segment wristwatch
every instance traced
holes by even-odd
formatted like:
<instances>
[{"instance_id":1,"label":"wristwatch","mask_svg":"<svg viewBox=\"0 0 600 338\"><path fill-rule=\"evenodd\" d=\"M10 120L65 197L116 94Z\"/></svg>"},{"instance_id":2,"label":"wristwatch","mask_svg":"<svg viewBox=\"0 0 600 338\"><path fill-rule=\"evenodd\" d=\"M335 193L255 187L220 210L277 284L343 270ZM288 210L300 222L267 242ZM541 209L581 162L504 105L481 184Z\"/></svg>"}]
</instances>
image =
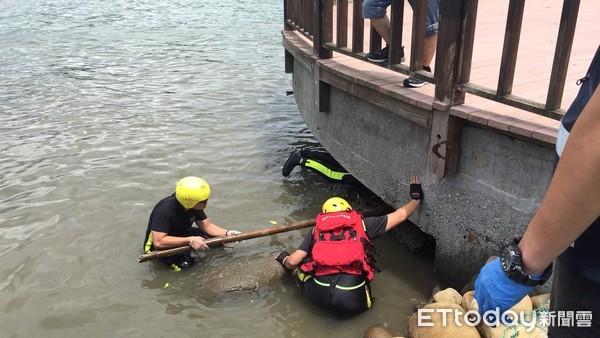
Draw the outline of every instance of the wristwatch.
<instances>
[{"instance_id":1,"label":"wristwatch","mask_svg":"<svg viewBox=\"0 0 600 338\"><path fill-rule=\"evenodd\" d=\"M522 269L522 255L518 245L520 239L514 239L502 251L500 258L502 269L508 278L523 285L530 286L542 285L548 280L552 273L553 264L550 264L539 278L534 278L531 276L524 273Z\"/></svg>"}]
</instances>

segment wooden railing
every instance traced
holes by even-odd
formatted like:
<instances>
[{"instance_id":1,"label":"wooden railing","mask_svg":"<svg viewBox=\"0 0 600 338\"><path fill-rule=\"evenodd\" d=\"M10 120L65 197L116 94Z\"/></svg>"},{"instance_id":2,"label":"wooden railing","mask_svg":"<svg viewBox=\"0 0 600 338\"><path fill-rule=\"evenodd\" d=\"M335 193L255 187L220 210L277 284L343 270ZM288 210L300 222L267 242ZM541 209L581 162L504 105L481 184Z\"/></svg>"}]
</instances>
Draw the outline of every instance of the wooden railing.
<instances>
[{"instance_id":1,"label":"wooden railing","mask_svg":"<svg viewBox=\"0 0 600 338\"><path fill-rule=\"evenodd\" d=\"M386 67L404 74L415 73L418 78L435 84L435 99L442 104L437 107L448 107L464 103L465 92L555 119L560 119L564 113L561 106L568 66L580 4L580 0L564 0L548 89L545 102L539 102L512 94L525 0L509 0L497 88L491 88L470 81L471 68L478 6L478 0L440 0L440 18L435 67L435 75L422 71L424 44L427 0L419 0L413 10L410 65L401 64L401 43L403 36L404 0L393 0L390 11L391 31L390 56ZM331 58L333 50L366 61L364 46L365 21L362 17L362 0L284 0L284 21L286 30L297 30L313 41L313 53L321 59ZM372 26L369 30L369 51L380 50L382 39Z\"/></svg>"}]
</instances>

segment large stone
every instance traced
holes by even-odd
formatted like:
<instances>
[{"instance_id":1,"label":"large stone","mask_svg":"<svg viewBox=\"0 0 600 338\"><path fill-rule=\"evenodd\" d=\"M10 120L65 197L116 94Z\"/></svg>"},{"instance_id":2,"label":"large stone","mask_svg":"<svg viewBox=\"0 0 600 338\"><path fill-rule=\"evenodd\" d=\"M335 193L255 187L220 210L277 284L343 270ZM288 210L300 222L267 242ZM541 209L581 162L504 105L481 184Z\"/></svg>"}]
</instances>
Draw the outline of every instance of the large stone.
<instances>
[{"instance_id":1,"label":"large stone","mask_svg":"<svg viewBox=\"0 0 600 338\"><path fill-rule=\"evenodd\" d=\"M505 325L501 324L495 327L490 327L481 321L477 327L480 332L482 337L487 338L497 338L518 336L520 338L543 338L547 337L544 328L538 327L531 325L516 324L509 327ZM525 296L521 301L510 309L520 316L521 314L528 315L532 313L532 301L529 296ZM474 291L469 291L463 295L462 306L466 311L478 311L478 306L477 302L474 296ZM525 317L526 322L531 324L531 317Z\"/></svg>"},{"instance_id":2,"label":"large stone","mask_svg":"<svg viewBox=\"0 0 600 338\"><path fill-rule=\"evenodd\" d=\"M534 326L533 325L527 326L520 324L516 324L509 327L501 324L494 328L487 326L482 326L483 330L482 337L487 338L502 338L507 337L530 338L547 338L546 328Z\"/></svg>"},{"instance_id":3,"label":"large stone","mask_svg":"<svg viewBox=\"0 0 600 338\"><path fill-rule=\"evenodd\" d=\"M550 295L551 294L547 293L545 294L539 295L532 297L531 296L532 306L535 309L539 308L545 305L549 308L550 302Z\"/></svg>"},{"instance_id":4,"label":"large stone","mask_svg":"<svg viewBox=\"0 0 600 338\"><path fill-rule=\"evenodd\" d=\"M272 257L264 257L262 258L248 259L223 266L217 270L207 271L201 276L197 292L206 300L218 300L231 293L252 292L281 280L286 272L280 264Z\"/></svg>"},{"instance_id":5,"label":"large stone","mask_svg":"<svg viewBox=\"0 0 600 338\"><path fill-rule=\"evenodd\" d=\"M365 332L363 336L363 338L393 338L392 334L388 332L385 328L379 325L375 325L377 326L372 327Z\"/></svg>"},{"instance_id":6,"label":"large stone","mask_svg":"<svg viewBox=\"0 0 600 338\"><path fill-rule=\"evenodd\" d=\"M436 302L446 302L458 304L461 304L462 297L461 296L455 289L451 288L446 289L438 292L433 295L433 301Z\"/></svg>"},{"instance_id":7,"label":"large stone","mask_svg":"<svg viewBox=\"0 0 600 338\"><path fill-rule=\"evenodd\" d=\"M411 338L480 338L478 330L474 327L466 324L462 315L455 316L455 314L465 314L461 306L455 303L443 302L429 303L420 310L431 310L422 314L422 323L419 323L419 313L414 313L409 320L409 333ZM434 324L429 327L423 324ZM423 318L424 315L431 318ZM444 312L438 311L443 310Z\"/></svg>"}]
</instances>

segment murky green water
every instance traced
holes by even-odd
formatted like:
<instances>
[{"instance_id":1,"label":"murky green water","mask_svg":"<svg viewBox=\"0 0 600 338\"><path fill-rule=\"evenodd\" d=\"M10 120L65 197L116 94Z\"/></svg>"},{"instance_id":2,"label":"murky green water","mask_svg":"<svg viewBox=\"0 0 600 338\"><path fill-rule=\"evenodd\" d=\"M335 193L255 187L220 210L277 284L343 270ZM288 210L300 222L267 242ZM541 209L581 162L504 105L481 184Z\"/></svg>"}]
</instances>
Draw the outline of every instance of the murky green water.
<instances>
[{"instance_id":1,"label":"murky green water","mask_svg":"<svg viewBox=\"0 0 600 338\"><path fill-rule=\"evenodd\" d=\"M313 173L297 168L288 179L281 176L281 166L293 148L316 143L297 112L293 97L285 94L291 87L291 76L284 73L283 49L281 45L282 1L223 0L133 1L7 0L0 2L0 328L4 337L116 337L124 336L171 337L209 336L218 337L272 337L359 336L373 324L386 324L392 332L402 333L413 300L428 297L433 281L430 262L410 255L386 237L378 240L382 271L372 284L376 302L372 310L351 320L342 320L320 310L301 297L291 281L216 302L206 302L197 286L203 271L243 259L273 256L300 243L301 231L243 242L232 249L214 249L198 257L201 267L175 274L155 262L137 263L149 213L156 202L173 191L175 182L186 174L204 177L214 190L206 213L214 222L225 227L247 231L314 217L324 199L336 194L358 196L350 187L330 183Z\"/></svg>"}]
</instances>

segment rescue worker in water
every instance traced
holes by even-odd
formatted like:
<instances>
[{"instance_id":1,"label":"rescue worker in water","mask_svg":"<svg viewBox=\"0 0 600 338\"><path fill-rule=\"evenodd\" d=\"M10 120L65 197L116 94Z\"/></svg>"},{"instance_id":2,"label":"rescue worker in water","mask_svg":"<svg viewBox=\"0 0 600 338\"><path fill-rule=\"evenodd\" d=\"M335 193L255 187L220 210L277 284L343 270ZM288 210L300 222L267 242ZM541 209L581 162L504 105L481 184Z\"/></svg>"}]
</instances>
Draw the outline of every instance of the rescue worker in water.
<instances>
[{"instance_id":1,"label":"rescue worker in water","mask_svg":"<svg viewBox=\"0 0 600 338\"><path fill-rule=\"evenodd\" d=\"M296 251L291 254L284 250L276 258L286 269L294 270L301 290L315 304L326 309L331 310L344 317L358 314L370 308L373 302L369 284L373 277L375 265L373 240L408 219L420 204L424 196L419 178L414 175L410 181L410 201L395 211L383 216L362 218L344 199L337 197L330 198L322 205L322 212L316 217L316 225L305 237Z\"/></svg>"},{"instance_id":2,"label":"rescue worker in water","mask_svg":"<svg viewBox=\"0 0 600 338\"><path fill-rule=\"evenodd\" d=\"M240 234L238 230L227 230L213 223L207 217L205 211L211 191L207 182L199 177L189 176L183 178L177 182L174 193L158 202L152 211L150 215L142 249L147 253L159 249L166 249L189 245L194 250L208 250L208 246L204 242L206 238L229 236ZM177 271L189 268L195 264L195 260L189 252L184 252L161 259L166 265ZM193 227L194 223L198 227Z\"/></svg>"}]
</instances>

